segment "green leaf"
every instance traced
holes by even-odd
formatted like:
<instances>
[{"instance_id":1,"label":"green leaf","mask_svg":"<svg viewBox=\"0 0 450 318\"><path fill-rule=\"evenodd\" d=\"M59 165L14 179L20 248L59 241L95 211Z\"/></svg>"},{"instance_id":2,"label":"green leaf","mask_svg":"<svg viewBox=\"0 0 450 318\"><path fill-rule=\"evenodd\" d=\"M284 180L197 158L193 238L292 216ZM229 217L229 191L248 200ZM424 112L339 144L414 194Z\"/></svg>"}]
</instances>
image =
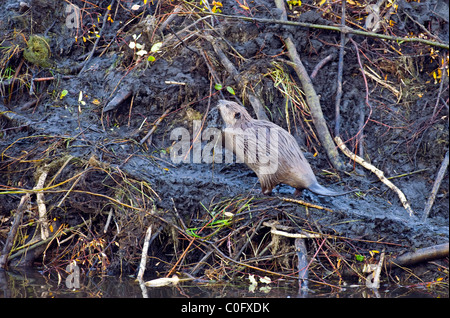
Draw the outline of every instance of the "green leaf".
<instances>
[{"instance_id":1,"label":"green leaf","mask_svg":"<svg viewBox=\"0 0 450 318\"><path fill-rule=\"evenodd\" d=\"M229 93L233 95L235 95L235 92L232 87L228 86L226 88Z\"/></svg>"},{"instance_id":2,"label":"green leaf","mask_svg":"<svg viewBox=\"0 0 450 318\"><path fill-rule=\"evenodd\" d=\"M187 229L186 230L187 234L196 238L201 238L201 236L199 236L199 235L195 233L198 229L196 228L189 228Z\"/></svg>"},{"instance_id":3,"label":"green leaf","mask_svg":"<svg viewBox=\"0 0 450 318\"><path fill-rule=\"evenodd\" d=\"M364 261L364 256L363 255L355 254L355 256L356 260L360 262Z\"/></svg>"},{"instance_id":4,"label":"green leaf","mask_svg":"<svg viewBox=\"0 0 450 318\"><path fill-rule=\"evenodd\" d=\"M60 99L61 99L67 95L68 93L68 91L64 89L64 91L63 89L60 95Z\"/></svg>"},{"instance_id":5,"label":"green leaf","mask_svg":"<svg viewBox=\"0 0 450 318\"><path fill-rule=\"evenodd\" d=\"M214 88L217 90L220 90L224 87L220 84L215 84Z\"/></svg>"},{"instance_id":6,"label":"green leaf","mask_svg":"<svg viewBox=\"0 0 450 318\"><path fill-rule=\"evenodd\" d=\"M155 57L150 55L149 57L148 55L148 61L150 62L154 62L155 61Z\"/></svg>"}]
</instances>

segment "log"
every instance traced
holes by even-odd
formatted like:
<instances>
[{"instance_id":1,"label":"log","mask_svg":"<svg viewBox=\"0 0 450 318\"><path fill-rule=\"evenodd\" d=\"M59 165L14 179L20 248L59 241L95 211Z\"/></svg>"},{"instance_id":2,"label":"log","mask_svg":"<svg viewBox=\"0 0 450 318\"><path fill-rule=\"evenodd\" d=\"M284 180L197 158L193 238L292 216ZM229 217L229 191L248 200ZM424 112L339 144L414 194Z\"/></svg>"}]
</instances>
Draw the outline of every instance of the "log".
<instances>
[{"instance_id":1,"label":"log","mask_svg":"<svg viewBox=\"0 0 450 318\"><path fill-rule=\"evenodd\" d=\"M424 248L419 249L413 252L408 252L390 260L389 263L398 265L402 266L409 265L413 265L419 263L447 257L449 256L449 242L444 244L436 245Z\"/></svg>"}]
</instances>

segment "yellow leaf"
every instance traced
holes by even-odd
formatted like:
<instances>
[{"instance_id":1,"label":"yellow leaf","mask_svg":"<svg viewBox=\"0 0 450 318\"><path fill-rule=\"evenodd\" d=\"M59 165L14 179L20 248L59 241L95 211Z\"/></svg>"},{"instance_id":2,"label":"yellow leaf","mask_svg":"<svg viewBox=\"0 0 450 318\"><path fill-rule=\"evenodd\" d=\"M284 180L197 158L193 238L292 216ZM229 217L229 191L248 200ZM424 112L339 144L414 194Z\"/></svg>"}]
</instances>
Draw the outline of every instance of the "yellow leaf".
<instances>
[{"instance_id":1,"label":"yellow leaf","mask_svg":"<svg viewBox=\"0 0 450 318\"><path fill-rule=\"evenodd\" d=\"M374 255L375 254L381 253L379 251L375 250L371 250L370 252L369 250L369 254L370 254L372 258Z\"/></svg>"},{"instance_id":2,"label":"yellow leaf","mask_svg":"<svg viewBox=\"0 0 450 318\"><path fill-rule=\"evenodd\" d=\"M107 8L108 12L109 11L112 9L110 4Z\"/></svg>"},{"instance_id":3,"label":"yellow leaf","mask_svg":"<svg viewBox=\"0 0 450 318\"><path fill-rule=\"evenodd\" d=\"M97 99L95 99L91 102L96 105L100 105L102 103Z\"/></svg>"},{"instance_id":4,"label":"yellow leaf","mask_svg":"<svg viewBox=\"0 0 450 318\"><path fill-rule=\"evenodd\" d=\"M49 228L50 232L52 232L52 234L54 230L52 225L50 223Z\"/></svg>"}]
</instances>

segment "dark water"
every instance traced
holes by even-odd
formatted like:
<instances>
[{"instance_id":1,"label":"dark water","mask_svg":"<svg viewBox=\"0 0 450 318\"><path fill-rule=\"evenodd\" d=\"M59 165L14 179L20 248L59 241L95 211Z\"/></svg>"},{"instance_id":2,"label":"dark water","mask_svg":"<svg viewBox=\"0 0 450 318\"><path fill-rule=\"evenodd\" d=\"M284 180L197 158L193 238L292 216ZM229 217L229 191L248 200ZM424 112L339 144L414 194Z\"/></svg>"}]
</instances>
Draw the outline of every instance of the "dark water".
<instances>
[{"instance_id":1,"label":"dark water","mask_svg":"<svg viewBox=\"0 0 450 318\"><path fill-rule=\"evenodd\" d=\"M79 280L75 281L62 270L62 274L55 273L51 274L36 270L17 270L13 271L0 271L0 298L148 298L265 298L385 298L408 297L448 297L448 292L444 294L424 288L384 287L377 290L372 290L362 286L355 286L343 288L338 290L322 285L312 285L308 292L300 292L296 283L283 281L273 282L267 285L262 283L251 291L249 281L243 281L240 285L182 282L176 285L151 288L139 285L133 277L100 276L86 277L80 276Z\"/></svg>"}]
</instances>

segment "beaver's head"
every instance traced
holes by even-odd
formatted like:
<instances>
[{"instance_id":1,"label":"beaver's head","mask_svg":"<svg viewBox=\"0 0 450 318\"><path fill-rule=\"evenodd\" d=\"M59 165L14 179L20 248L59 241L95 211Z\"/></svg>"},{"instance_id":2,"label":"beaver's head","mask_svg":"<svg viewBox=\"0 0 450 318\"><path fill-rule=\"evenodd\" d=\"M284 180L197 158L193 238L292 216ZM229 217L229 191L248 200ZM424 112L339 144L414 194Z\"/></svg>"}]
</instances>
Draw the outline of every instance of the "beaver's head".
<instances>
[{"instance_id":1,"label":"beaver's head","mask_svg":"<svg viewBox=\"0 0 450 318\"><path fill-rule=\"evenodd\" d=\"M243 122L252 120L252 118L245 108L234 102L225 100L220 100L217 106L220 110L221 116L225 123L227 127L231 127L242 126Z\"/></svg>"}]
</instances>

